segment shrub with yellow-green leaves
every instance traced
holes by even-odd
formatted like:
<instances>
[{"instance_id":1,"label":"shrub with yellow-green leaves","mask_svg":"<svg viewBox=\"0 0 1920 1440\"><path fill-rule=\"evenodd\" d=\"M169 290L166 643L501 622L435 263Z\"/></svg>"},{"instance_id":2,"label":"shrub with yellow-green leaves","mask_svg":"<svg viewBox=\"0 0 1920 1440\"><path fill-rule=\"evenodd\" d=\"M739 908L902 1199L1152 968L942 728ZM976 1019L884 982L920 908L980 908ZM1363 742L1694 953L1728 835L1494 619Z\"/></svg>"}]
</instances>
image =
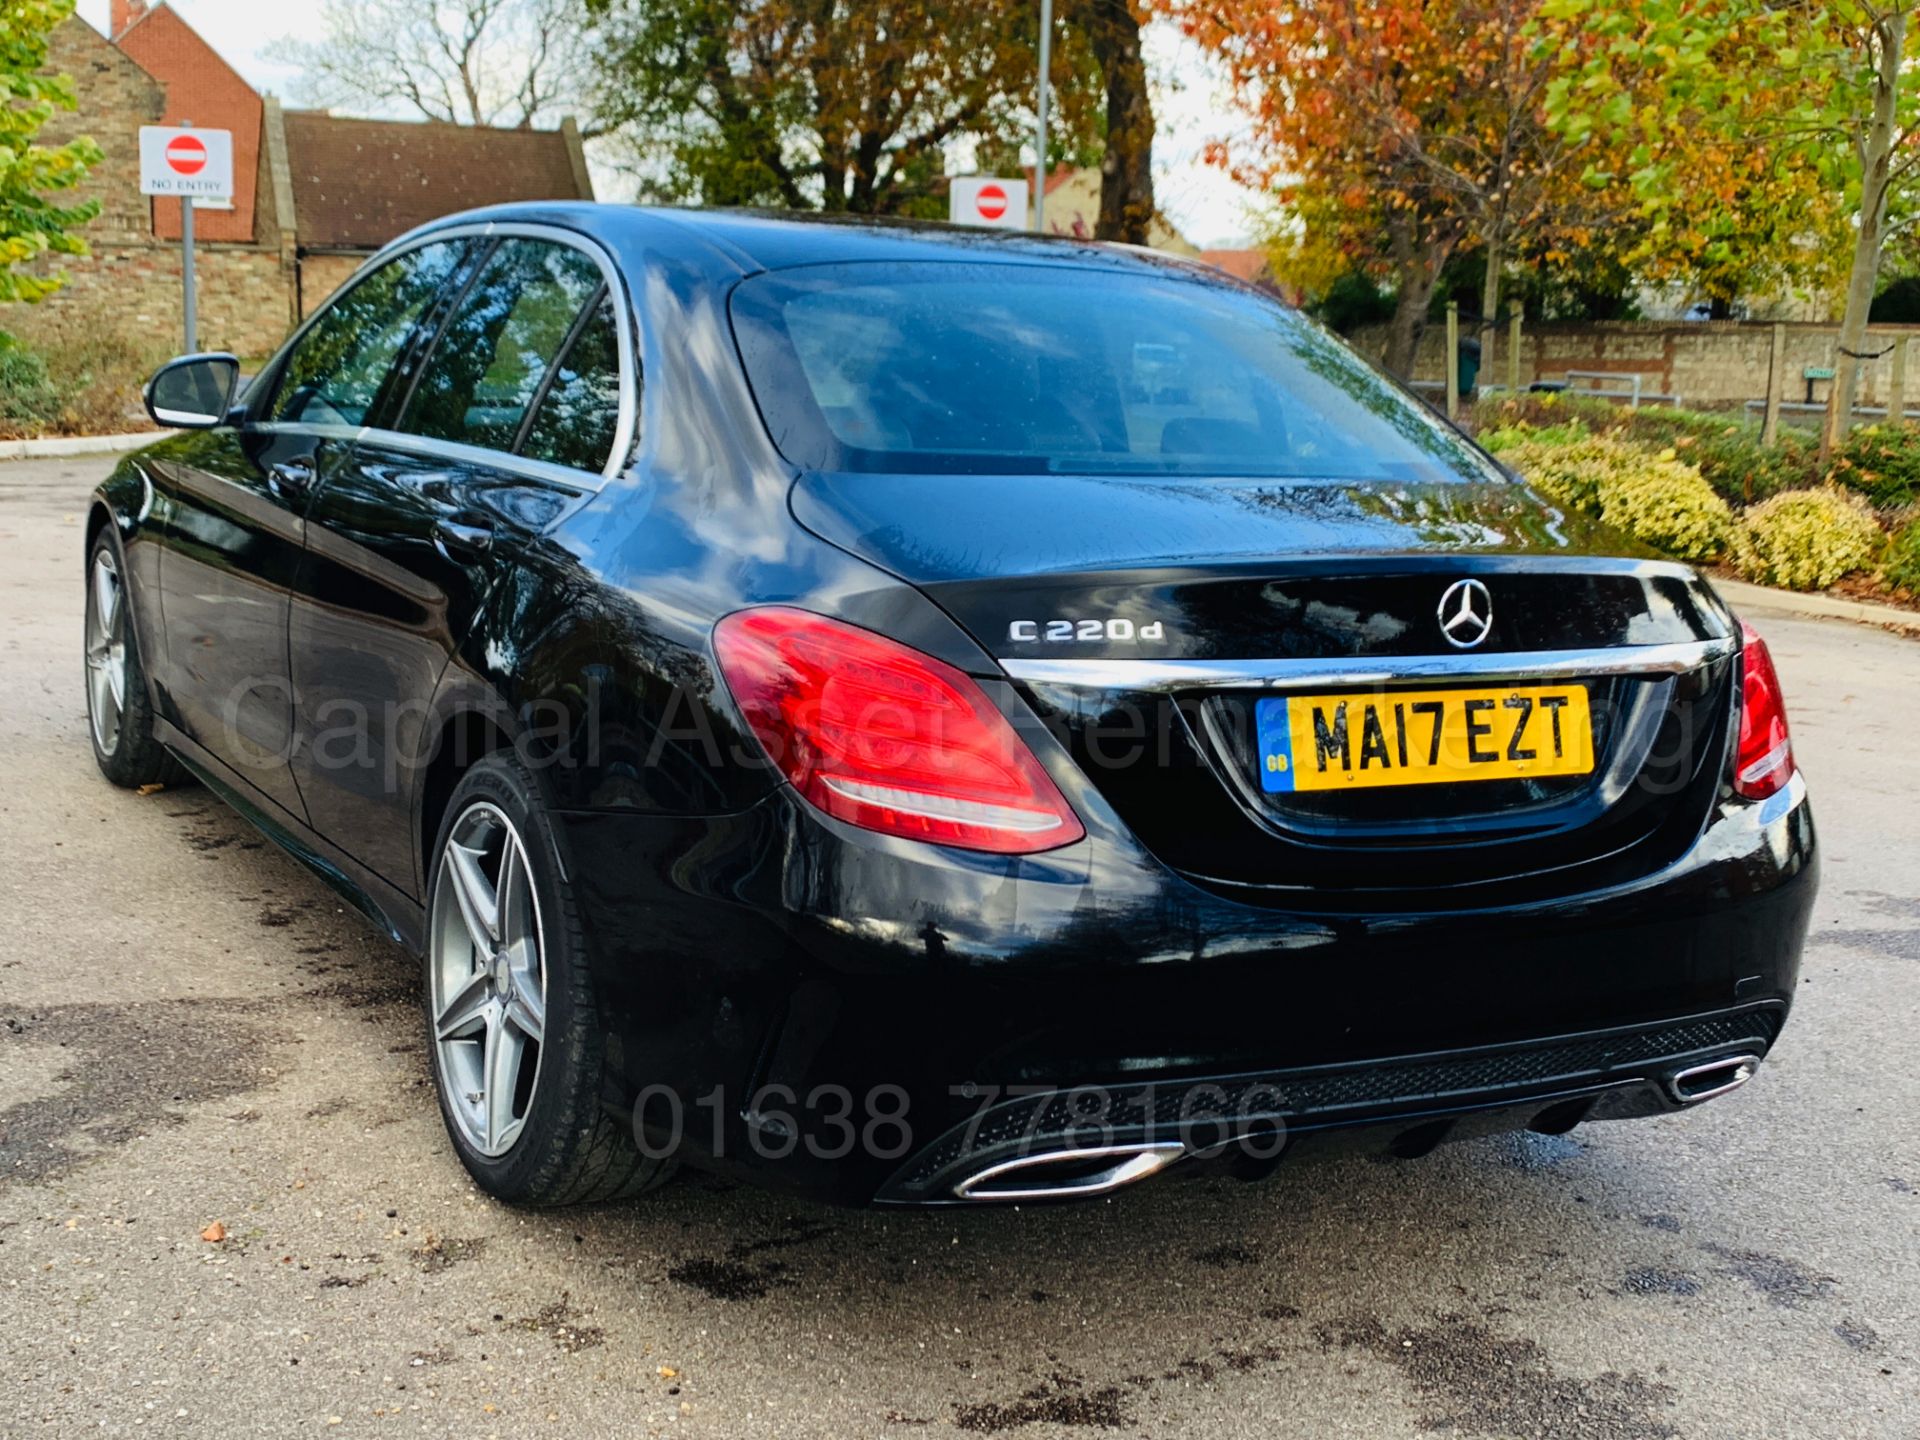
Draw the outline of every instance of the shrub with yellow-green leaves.
<instances>
[{"instance_id":1,"label":"shrub with yellow-green leaves","mask_svg":"<svg viewBox=\"0 0 1920 1440\"><path fill-rule=\"evenodd\" d=\"M1602 519L1664 553L1689 561L1713 561L1725 552L1734 529L1733 511L1696 468L1667 454L1643 459L1638 465L1617 470L1601 484L1599 495Z\"/></svg>"},{"instance_id":2,"label":"shrub with yellow-green leaves","mask_svg":"<svg viewBox=\"0 0 1920 1440\"><path fill-rule=\"evenodd\" d=\"M1535 488L1563 505L1598 513L1600 485L1614 472L1635 465L1644 453L1631 446L1577 429L1563 429L1556 431L1526 430L1495 431L1482 437L1484 444Z\"/></svg>"},{"instance_id":3,"label":"shrub with yellow-green leaves","mask_svg":"<svg viewBox=\"0 0 1920 1440\"><path fill-rule=\"evenodd\" d=\"M1493 432L1484 438L1492 450L1542 492L1560 503L1591 513L1658 550L1686 560L1710 561L1724 553L1735 523L1731 509L1695 467L1680 461L1672 451L1659 453L1605 436L1531 431Z\"/></svg>"},{"instance_id":4,"label":"shrub with yellow-green leaves","mask_svg":"<svg viewBox=\"0 0 1920 1440\"><path fill-rule=\"evenodd\" d=\"M1883 536L1873 509L1859 496L1832 486L1819 488L1785 492L1747 511L1733 536L1732 557L1736 569L1748 580L1798 590L1821 590L1848 574L1872 564Z\"/></svg>"}]
</instances>

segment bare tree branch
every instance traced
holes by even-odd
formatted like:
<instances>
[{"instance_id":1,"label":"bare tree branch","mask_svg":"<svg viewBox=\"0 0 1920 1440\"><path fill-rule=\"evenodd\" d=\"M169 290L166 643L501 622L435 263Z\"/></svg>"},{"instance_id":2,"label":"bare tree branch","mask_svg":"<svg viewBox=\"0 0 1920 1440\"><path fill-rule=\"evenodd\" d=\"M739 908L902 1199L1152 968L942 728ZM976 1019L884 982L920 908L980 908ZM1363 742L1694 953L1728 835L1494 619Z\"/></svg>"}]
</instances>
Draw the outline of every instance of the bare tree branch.
<instances>
[{"instance_id":1,"label":"bare tree branch","mask_svg":"<svg viewBox=\"0 0 1920 1440\"><path fill-rule=\"evenodd\" d=\"M581 0L322 0L323 39L281 42L288 58L305 70L293 97L310 105L366 114L414 116L453 123L525 128L551 123L580 107L587 74L586 25Z\"/></svg>"}]
</instances>

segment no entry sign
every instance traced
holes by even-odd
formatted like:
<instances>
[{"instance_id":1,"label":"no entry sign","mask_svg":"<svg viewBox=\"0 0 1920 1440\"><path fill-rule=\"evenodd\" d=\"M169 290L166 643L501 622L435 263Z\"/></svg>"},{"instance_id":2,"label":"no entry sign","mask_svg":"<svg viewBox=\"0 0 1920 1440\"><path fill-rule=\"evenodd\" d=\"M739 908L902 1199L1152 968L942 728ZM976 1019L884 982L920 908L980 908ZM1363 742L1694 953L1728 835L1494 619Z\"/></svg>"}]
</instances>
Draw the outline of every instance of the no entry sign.
<instances>
[{"instance_id":1,"label":"no entry sign","mask_svg":"<svg viewBox=\"0 0 1920 1440\"><path fill-rule=\"evenodd\" d=\"M179 135L167 144L164 155L167 165L175 174L183 176L195 176L205 168L207 161L206 144L195 135Z\"/></svg>"},{"instance_id":2,"label":"no entry sign","mask_svg":"<svg viewBox=\"0 0 1920 1440\"><path fill-rule=\"evenodd\" d=\"M1028 222L1028 183L1024 179L1012 180L978 176L954 178L950 183L950 215L954 223L1000 229L1025 230Z\"/></svg>"},{"instance_id":3,"label":"no entry sign","mask_svg":"<svg viewBox=\"0 0 1920 1440\"><path fill-rule=\"evenodd\" d=\"M220 199L230 198L233 191L233 152L231 131L157 126L140 129L141 193L150 195Z\"/></svg>"}]
</instances>

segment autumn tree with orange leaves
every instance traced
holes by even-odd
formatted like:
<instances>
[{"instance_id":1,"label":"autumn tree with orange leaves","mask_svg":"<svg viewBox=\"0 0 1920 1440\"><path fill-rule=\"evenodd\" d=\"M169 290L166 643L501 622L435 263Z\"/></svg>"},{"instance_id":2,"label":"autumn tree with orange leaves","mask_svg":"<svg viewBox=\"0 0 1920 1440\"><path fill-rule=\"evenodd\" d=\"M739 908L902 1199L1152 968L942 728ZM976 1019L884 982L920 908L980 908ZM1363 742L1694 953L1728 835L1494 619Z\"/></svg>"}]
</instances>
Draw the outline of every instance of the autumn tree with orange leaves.
<instances>
[{"instance_id":1,"label":"autumn tree with orange leaves","mask_svg":"<svg viewBox=\"0 0 1920 1440\"><path fill-rule=\"evenodd\" d=\"M1237 95L1256 120L1257 150L1228 160L1243 181L1277 191L1318 233L1315 240L1389 272L1397 294L1386 364L1408 375L1436 285L1449 259L1465 246L1482 248L1488 260L1480 313L1490 328L1498 314L1506 266L1520 248L1536 254L1586 240L1605 197L1583 182L1577 143L1544 123L1545 94L1563 61L1532 34L1540 0L1329 0L1285 5L1266 0L1165 0L1167 11L1224 63Z\"/></svg>"}]
</instances>

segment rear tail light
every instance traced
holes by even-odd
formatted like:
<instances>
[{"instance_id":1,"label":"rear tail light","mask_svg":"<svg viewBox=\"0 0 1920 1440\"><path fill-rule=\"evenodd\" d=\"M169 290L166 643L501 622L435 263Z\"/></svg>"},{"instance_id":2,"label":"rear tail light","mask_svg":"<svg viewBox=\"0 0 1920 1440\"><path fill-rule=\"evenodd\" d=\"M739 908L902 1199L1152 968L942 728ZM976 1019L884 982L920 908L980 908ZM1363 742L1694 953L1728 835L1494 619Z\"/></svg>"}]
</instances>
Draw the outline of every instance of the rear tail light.
<instances>
[{"instance_id":1,"label":"rear tail light","mask_svg":"<svg viewBox=\"0 0 1920 1440\"><path fill-rule=\"evenodd\" d=\"M832 816L865 829L940 844L1004 854L1036 853L1072 843L1085 835L1083 826L1045 771L975 681L950 665L870 631L794 608L763 606L723 618L715 632L716 655L726 683L768 756L807 801Z\"/></svg>"},{"instance_id":2,"label":"rear tail light","mask_svg":"<svg viewBox=\"0 0 1920 1440\"><path fill-rule=\"evenodd\" d=\"M1795 767L1782 689L1769 650L1759 633L1743 622L1743 687L1733 785L1737 794L1749 799L1764 799L1783 789L1791 780Z\"/></svg>"}]
</instances>

